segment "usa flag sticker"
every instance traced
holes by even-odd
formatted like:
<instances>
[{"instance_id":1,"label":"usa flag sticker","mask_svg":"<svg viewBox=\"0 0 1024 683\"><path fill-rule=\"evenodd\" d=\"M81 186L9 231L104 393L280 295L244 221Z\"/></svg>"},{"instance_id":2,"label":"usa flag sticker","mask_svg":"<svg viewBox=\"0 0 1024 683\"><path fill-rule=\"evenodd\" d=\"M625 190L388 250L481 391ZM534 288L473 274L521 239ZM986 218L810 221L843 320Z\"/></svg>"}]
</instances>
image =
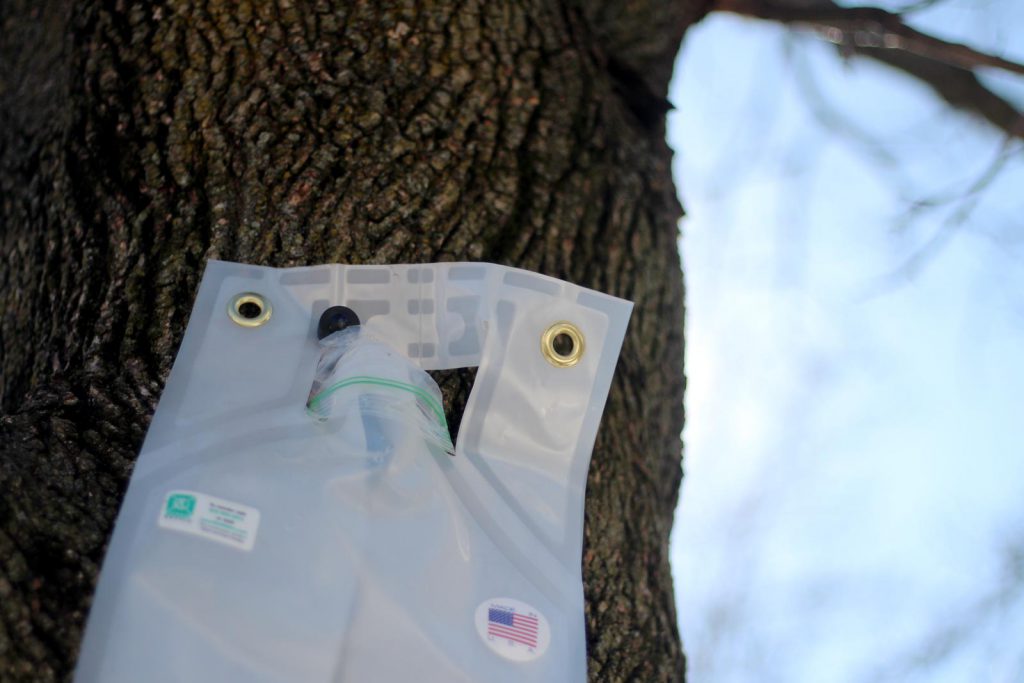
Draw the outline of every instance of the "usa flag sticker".
<instances>
[{"instance_id":1,"label":"usa flag sticker","mask_svg":"<svg viewBox=\"0 0 1024 683\"><path fill-rule=\"evenodd\" d=\"M511 598L493 598L482 603L476 610L475 623L480 636L490 649L499 655L513 661L524 662L533 660L542 656L550 645L551 633L548 621L540 612L527 603Z\"/></svg>"}]
</instances>

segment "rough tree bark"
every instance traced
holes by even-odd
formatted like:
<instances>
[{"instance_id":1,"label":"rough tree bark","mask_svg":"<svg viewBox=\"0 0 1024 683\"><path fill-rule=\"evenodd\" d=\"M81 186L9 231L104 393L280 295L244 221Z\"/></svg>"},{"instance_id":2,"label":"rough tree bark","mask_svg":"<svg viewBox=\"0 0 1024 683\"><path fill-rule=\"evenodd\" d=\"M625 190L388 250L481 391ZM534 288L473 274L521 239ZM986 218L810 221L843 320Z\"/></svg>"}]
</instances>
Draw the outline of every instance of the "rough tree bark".
<instances>
[{"instance_id":1,"label":"rough tree bark","mask_svg":"<svg viewBox=\"0 0 1024 683\"><path fill-rule=\"evenodd\" d=\"M680 681L684 674L666 552L679 483L682 412L682 285L676 244L679 215L663 133L664 92L683 30L705 12L706 0L609 0L601 4L530 0L505 3L467 0L450 7L421 2L161 0L157 2L8 0L0 6L0 187L2 198L0 296L0 681L68 681L104 550L138 450L179 343L205 259L210 257L278 266L331 262L365 263L485 260L530 268L631 299L637 303L588 478L585 570L591 681ZM451 412L458 414L469 377L459 372L443 379Z\"/></svg>"}]
</instances>

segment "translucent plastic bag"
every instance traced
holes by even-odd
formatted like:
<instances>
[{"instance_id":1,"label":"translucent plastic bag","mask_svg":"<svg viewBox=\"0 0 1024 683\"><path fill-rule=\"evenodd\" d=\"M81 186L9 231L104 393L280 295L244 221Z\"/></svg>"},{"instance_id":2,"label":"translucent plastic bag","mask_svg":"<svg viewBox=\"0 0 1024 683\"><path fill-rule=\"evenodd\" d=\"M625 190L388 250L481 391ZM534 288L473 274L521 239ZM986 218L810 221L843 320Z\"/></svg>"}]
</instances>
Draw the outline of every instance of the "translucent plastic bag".
<instances>
[{"instance_id":1,"label":"translucent plastic bag","mask_svg":"<svg viewBox=\"0 0 1024 683\"><path fill-rule=\"evenodd\" d=\"M581 682L586 678L581 557L584 488L591 450L631 307L628 302L525 271L485 263L273 269L210 261L181 348L138 460L102 571L75 677L76 683L177 682L357 683L519 681ZM454 449L447 432L439 391L425 370L475 366L480 366ZM363 324L317 341L320 313L335 303L351 307Z\"/></svg>"}]
</instances>

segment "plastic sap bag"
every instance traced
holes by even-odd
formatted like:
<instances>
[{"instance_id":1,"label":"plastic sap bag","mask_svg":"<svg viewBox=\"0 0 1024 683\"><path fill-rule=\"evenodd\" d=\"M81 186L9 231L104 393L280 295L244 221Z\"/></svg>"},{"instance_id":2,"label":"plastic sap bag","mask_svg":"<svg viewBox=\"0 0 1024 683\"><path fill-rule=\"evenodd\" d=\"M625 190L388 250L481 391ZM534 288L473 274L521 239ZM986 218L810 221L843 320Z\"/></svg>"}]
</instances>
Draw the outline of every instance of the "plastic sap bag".
<instances>
[{"instance_id":1,"label":"plastic sap bag","mask_svg":"<svg viewBox=\"0 0 1024 683\"><path fill-rule=\"evenodd\" d=\"M337 266L273 269L210 261L186 333L134 471L102 571L75 678L78 683L167 682L359 683L517 681L582 682L586 677L581 558L584 489L591 450L632 304L533 273L492 265ZM440 393L425 370L475 366L479 368L454 450L445 425ZM317 340L320 314L336 303L354 310L362 324Z\"/></svg>"}]
</instances>

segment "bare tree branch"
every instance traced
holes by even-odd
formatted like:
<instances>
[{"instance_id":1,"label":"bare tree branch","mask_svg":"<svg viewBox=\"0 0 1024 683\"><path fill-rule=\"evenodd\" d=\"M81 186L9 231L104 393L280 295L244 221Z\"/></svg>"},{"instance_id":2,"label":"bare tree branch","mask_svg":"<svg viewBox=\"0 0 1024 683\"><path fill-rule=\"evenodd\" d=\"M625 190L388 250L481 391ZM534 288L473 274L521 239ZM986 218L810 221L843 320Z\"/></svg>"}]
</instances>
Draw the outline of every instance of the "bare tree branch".
<instances>
[{"instance_id":1,"label":"bare tree branch","mask_svg":"<svg viewBox=\"0 0 1024 683\"><path fill-rule=\"evenodd\" d=\"M903 15L919 11L930 8L944 1L945 0L918 0L902 7L897 12L898 14Z\"/></svg>"},{"instance_id":2,"label":"bare tree branch","mask_svg":"<svg viewBox=\"0 0 1024 683\"><path fill-rule=\"evenodd\" d=\"M954 108L977 115L1009 136L1024 140L1024 115L1011 103L985 86L972 71L952 66L910 53L872 48L858 48L857 53L888 65L916 78L928 86L942 99Z\"/></svg>"},{"instance_id":3,"label":"bare tree branch","mask_svg":"<svg viewBox=\"0 0 1024 683\"><path fill-rule=\"evenodd\" d=\"M965 69L972 69L982 66L997 68L1024 75L1024 65L976 50L963 44L947 41L918 31L908 26L900 15L876 7L844 7L831 3L816 3L808 5L793 5L775 0L720 0L715 9L791 24L805 25L821 32L832 42L859 47L897 49Z\"/></svg>"},{"instance_id":4,"label":"bare tree branch","mask_svg":"<svg viewBox=\"0 0 1024 683\"><path fill-rule=\"evenodd\" d=\"M1024 65L961 44L943 40L918 31L908 26L901 15L871 7L842 7L829 0L818 0L809 3L793 4L776 0L718 0L715 10L809 28L851 53L866 56L886 64L918 79L934 90L938 96L955 108L973 113L1010 136L1024 139L1024 115L1012 104L985 86L973 71L984 66L1024 75Z\"/></svg>"}]
</instances>

